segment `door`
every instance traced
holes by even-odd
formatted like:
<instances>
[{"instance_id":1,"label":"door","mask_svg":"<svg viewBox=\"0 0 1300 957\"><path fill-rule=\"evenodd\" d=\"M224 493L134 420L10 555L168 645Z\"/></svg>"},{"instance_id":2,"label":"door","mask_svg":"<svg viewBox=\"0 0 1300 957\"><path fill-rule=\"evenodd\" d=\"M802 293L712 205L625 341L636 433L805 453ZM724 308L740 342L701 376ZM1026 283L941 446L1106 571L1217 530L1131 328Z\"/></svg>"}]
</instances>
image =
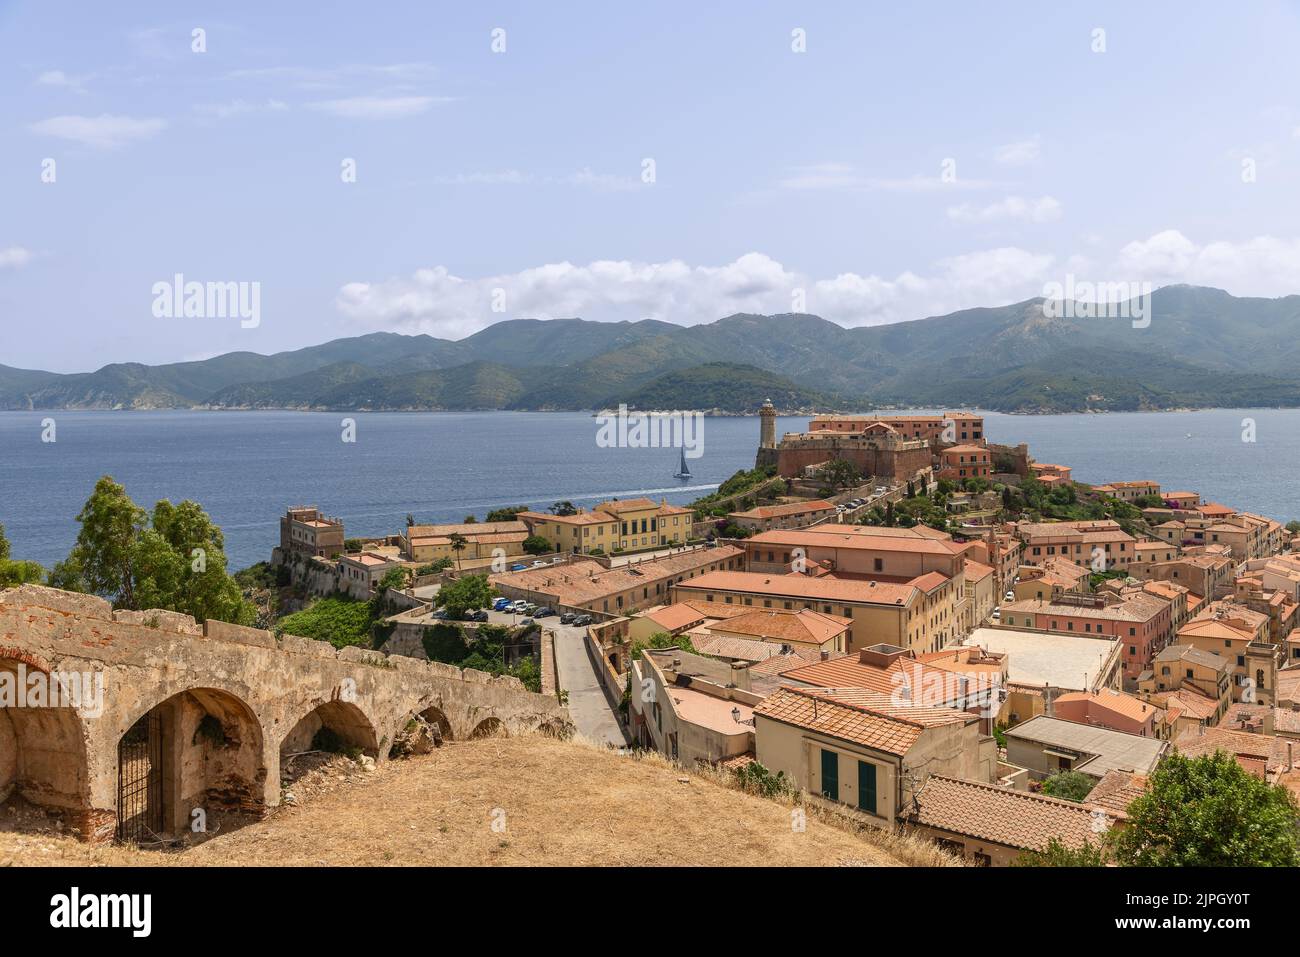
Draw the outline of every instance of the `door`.
<instances>
[{"instance_id":1,"label":"door","mask_svg":"<svg viewBox=\"0 0 1300 957\"><path fill-rule=\"evenodd\" d=\"M876 769L876 765L866 762L858 761L858 805L860 809L872 814L877 814Z\"/></svg>"},{"instance_id":2,"label":"door","mask_svg":"<svg viewBox=\"0 0 1300 957\"><path fill-rule=\"evenodd\" d=\"M838 763L838 753L823 749L821 753L821 794L834 800L839 800Z\"/></svg>"},{"instance_id":3,"label":"door","mask_svg":"<svg viewBox=\"0 0 1300 957\"><path fill-rule=\"evenodd\" d=\"M143 716L123 737L118 744L118 816L116 837L120 841L138 843L156 840L163 831L162 769L163 761L162 716L156 709Z\"/></svg>"}]
</instances>

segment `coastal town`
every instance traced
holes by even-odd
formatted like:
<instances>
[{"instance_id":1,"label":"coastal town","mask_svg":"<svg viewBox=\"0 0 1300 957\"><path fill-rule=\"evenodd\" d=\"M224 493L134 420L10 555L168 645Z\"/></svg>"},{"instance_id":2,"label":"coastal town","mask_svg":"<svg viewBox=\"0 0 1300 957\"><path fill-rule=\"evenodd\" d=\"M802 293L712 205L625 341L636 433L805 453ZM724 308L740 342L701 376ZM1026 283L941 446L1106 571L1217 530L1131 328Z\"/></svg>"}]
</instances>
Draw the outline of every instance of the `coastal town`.
<instances>
[{"instance_id":1,"label":"coastal town","mask_svg":"<svg viewBox=\"0 0 1300 957\"><path fill-rule=\"evenodd\" d=\"M1070 465L1035 461L1028 447L990 442L979 414L813 416L805 431L777 436L771 402L761 412L755 465L688 507L644 497L538 510L510 506L454 524L408 523L381 539L349 540L343 521L314 505L287 508L270 564L287 590L307 596L385 597L385 613L369 634L382 655L433 659L447 643L433 635L501 634L497 674L525 674L532 690L564 703L578 735L624 754L655 752L681 768L705 768L794 794L865 827L921 837L971 865L1010 865L1050 849L1076 855L1122 833L1154 775L1170 760L1225 753L1251 778L1300 794L1300 528L1136 474L1092 485L1074 481Z\"/></svg>"}]
</instances>

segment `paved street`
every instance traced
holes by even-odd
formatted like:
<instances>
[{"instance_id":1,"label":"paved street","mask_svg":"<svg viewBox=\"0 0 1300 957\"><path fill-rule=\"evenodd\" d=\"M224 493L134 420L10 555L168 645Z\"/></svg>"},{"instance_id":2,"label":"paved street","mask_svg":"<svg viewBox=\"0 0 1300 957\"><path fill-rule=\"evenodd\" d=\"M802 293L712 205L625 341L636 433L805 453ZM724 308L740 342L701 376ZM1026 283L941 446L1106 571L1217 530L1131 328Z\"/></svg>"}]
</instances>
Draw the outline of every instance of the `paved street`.
<instances>
[{"instance_id":1,"label":"paved street","mask_svg":"<svg viewBox=\"0 0 1300 957\"><path fill-rule=\"evenodd\" d=\"M568 708L580 734L592 740L622 747L629 743L611 707L585 647L583 636L585 629L558 624L558 619L543 619L546 628L554 632L554 641L558 682L561 689L569 691Z\"/></svg>"}]
</instances>

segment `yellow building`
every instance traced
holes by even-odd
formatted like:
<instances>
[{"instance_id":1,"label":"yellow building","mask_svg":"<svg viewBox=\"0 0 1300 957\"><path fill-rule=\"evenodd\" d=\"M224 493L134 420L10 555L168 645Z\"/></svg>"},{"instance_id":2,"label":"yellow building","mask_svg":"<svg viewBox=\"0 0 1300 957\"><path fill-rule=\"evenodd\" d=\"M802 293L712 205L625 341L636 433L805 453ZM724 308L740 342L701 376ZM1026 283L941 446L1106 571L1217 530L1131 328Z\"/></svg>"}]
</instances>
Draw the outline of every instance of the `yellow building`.
<instances>
[{"instance_id":1,"label":"yellow building","mask_svg":"<svg viewBox=\"0 0 1300 957\"><path fill-rule=\"evenodd\" d=\"M524 555L523 544L529 533L526 525L519 521L440 525L410 525L399 535L402 554L408 561L422 563L432 562L446 557L460 563L491 560L496 550L504 557ZM452 549L452 535L459 535L466 539L466 548L458 552Z\"/></svg>"},{"instance_id":2,"label":"yellow building","mask_svg":"<svg viewBox=\"0 0 1300 957\"><path fill-rule=\"evenodd\" d=\"M531 534L545 538L558 551L589 553L597 551L607 554L618 552L646 550L674 545L684 545L688 540L693 520L692 509L667 504L665 500L658 503L646 498L601 502L589 511L580 509L574 514L565 516L529 511L519 513L518 519L527 525Z\"/></svg>"}]
</instances>

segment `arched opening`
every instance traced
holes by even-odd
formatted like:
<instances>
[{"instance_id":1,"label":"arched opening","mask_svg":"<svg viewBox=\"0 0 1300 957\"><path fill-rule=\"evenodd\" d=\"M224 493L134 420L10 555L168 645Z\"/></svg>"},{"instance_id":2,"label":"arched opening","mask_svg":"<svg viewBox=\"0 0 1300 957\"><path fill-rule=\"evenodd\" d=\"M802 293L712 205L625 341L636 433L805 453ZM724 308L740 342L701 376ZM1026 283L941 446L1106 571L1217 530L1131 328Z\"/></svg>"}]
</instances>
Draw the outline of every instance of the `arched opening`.
<instances>
[{"instance_id":1,"label":"arched opening","mask_svg":"<svg viewBox=\"0 0 1300 957\"><path fill-rule=\"evenodd\" d=\"M545 736L560 739L564 739L568 737L570 732L560 721L546 721L539 726L538 731Z\"/></svg>"},{"instance_id":2,"label":"arched opening","mask_svg":"<svg viewBox=\"0 0 1300 957\"><path fill-rule=\"evenodd\" d=\"M280 751L282 757L312 751L346 754L357 758L362 754L377 758L379 745L375 728L363 711L353 703L340 700L332 700L320 704L298 721L282 741Z\"/></svg>"},{"instance_id":3,"label":"arched opening","mask_svg":"<svg viewBox=\"0 0 1300 957\"><path fill-rule=\"evenodd\" d=\"M0 660L0 803L15 799L44 807L63 815L73 827L83 827L82 812L88 811L89 787L83 722L77 704L89 715L103 708L103 675L84 674L74 675L51 675L43 664L10 658Z\"/></svg>"},{"instance_id":4,"label":"arched opening","mask_svg":"<svg viewBox=\"0 0 1300 957\"><path fill-rule=\"evenodd\" d=\"M474 728L470 735L471 739L478 739L502 736L509 736L505 726L499 718L492 716L479 722Z\"/></svg>"},{"instance_id":5,"label":"arched opening","mask_svg":"<svg viewBox=\"0 0 1300 957\"><path fill-rule=\"evenodd\" d=\"M389 753L390 758L408 757L427 753L454 739L451 726L444 712L436 706L431 706L408 716L395 735Z\"/></svg>"},{"instance_id":6,"label":"arched opening","mask_svg":"<svg viewBox=\"0 0 1300 957\"><path fill-rule=\"evenodd\" d=\"M250 707L236 695L214 688L194 688L171 696L141 715L119 738L117 750L117 840L148 845L188 832L197 835L214 833L221 825L220 815L260 815L265 806L266 769L261 725Z\"/></svg>"}]
</instances>

